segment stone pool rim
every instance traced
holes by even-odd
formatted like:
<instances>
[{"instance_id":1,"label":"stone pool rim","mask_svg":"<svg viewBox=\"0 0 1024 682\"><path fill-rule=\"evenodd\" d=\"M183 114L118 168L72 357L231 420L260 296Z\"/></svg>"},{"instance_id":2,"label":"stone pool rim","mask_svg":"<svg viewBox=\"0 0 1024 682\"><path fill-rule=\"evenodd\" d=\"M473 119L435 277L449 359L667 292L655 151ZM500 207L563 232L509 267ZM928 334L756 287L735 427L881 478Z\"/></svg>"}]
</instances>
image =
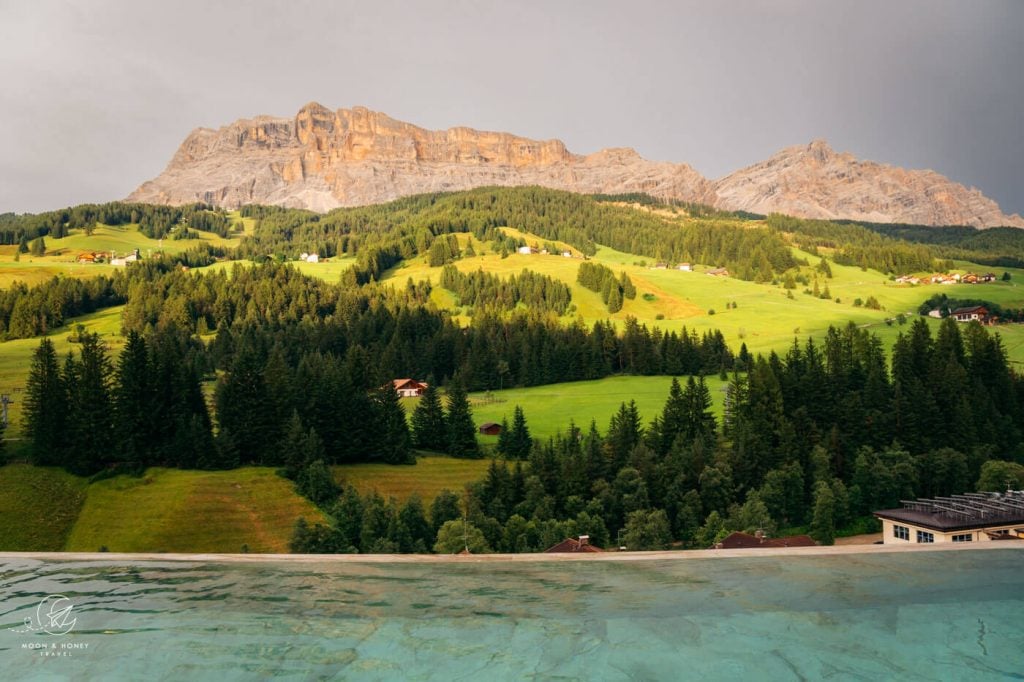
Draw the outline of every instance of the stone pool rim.
<instances>
[{"instance_id":1,"label":"stone pool rim","mask_svg":"<svg viewBox=\"0 0 1024 682\"><path fill-rule=\"evenodd\" d=\"M853 545L788 548L765 548L702 550L680 550L559 554L541 553L458 555L416 554L245 554L207 552L181 553L136 552L132 553L104 552L0 552L0 562L9 560L133 562L137 561L225 563L260 563L269 562L302 564L325 563L370 563L389 564L412 563L480 563L591 562L674 561L713 560L724 558L795 557L972 551L994 551L1018 548L1024 549L1024 542L1010 541L993 541L981 543L946 543L930 545Z\"/></svg>"}]
</instances>

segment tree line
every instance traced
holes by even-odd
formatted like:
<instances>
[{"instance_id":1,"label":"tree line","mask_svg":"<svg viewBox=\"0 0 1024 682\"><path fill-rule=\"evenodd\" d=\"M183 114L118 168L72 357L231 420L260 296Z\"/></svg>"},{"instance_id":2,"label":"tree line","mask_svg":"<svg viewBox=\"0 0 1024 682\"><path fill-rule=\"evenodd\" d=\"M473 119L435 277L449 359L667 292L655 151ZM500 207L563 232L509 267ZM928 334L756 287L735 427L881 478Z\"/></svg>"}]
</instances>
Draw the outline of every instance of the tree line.
<instances>
[{"instance_id":1,"label":"tree line","mask_svg":"<svg viewBox=\"0 0 1024 682\"><path fill-rule=\"evenodd\" d=\"M441 264L458 255L447 236L456 233L470 233L479 241L495 243L505 250L520 242L503 234L502 227L513 227L551 242L565 242L588 256L595 254L597 242L622 251L674 262L691 261L724 266L743 279L771 281L775 275L797 265L784 239L771 231L740 226L735 221L712 218L676 221L599 201L591 197L541 188L486 188L462 192L407 197L384 205L338 209L322 215L300 210L243 208L243 214L257 219L254 235L243 239L237 255L253 259L313 250L324 256L355 255L358 265L349 276L360 284L379 279L383 271L404 259L428 252L432 263Z\"/></svg>"},{"instance_id":2,"label":"tree line","mask_svg":"<svg viewBox=\"0 0 1024 682\"><path fill-rule=\"evenodd\" d=\"M600 294L610 313L614 313L620 311L623 305L624 299L635 299L637 291L628 275L624 270L617 279L613 271L608 267L598 263L584 262L579 265L577 276L577 282L589 289Z\"/></svg>"},{"instance_id":3,"label":"tree line","mask_svg":"<svg viewBox=\"0 0 1024 682\"><path fill-rule=\"evenodd\" d=\"M679 542L685 547L708 547L732 531L809 532L820 542L830 543L841 528L870 528L868 515L874 510L898 506L901 499L1001 488L1023 480L1020 402L1024 381L1009 369L1000 341L975 324L962 331L949 320L934 338L922 321L897 339L890 364L877 337L855 327L830 329L821 347L812 340L794 346L787 354L752 357L748 374L732 376L722 421L714 418L710 393L700 377L673 383L661 412L645 424L634 403L622 404L602 435L594 422L585 430L570 422L563 433L546 441L531 440L526 460L494 460L485 478L469 487L421 545L438 552L471 551L538 551L579 532L601 546L620 542L630 549L660 549ZM329 524L301 531L300 551L367 551L348 529L363 527L351 506L327 505Z\"/></svg>"},{"instance_id":4,"label":"tree line","mask_svg":"<svg viewBox=\"0 0 1024 682\"><path fill-rule=\"evenodd\" d=\"M459 305L475 309L485 307L500 311L512 310L521 304L534 311L545 313L549 312L560 316L566 314L571 302L571 292L568 286L552 277L524 269L518 275L513 274L506 278L481 271L462 273L453 265L445 265L441 271L440 286L451 291L458 297Z\"/></svg>"},{"instance_id":5,"label":"tree line","mask_svg":"<svg viewBox=\"0 0 1024 682\"><path fill-rule=\"evenodd\" d=\"M81 229L90 235L98 224L116 226L130 224L137 224L141 233L153 239L163 239L178 227L186 232L189 228L228 237L231 231L241 225L228 217L225 211L202 203L180 206L171 206L135 203L111 202L103 204L86 204L38 214L0 214L0 244L21 244L47 236L56 239L66 237L72 229Z\"/></svg>"}]
</instances>

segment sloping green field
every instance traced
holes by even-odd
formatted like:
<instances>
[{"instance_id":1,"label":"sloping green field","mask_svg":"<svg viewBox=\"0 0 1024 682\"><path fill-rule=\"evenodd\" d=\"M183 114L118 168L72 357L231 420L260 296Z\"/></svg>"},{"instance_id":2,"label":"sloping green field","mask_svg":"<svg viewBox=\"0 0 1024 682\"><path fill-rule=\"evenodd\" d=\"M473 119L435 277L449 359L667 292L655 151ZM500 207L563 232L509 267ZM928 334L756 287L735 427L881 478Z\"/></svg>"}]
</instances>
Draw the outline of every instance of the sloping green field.
<instances>
[{"instance_id":1,"label":"sloping green field","mask_svg":"<svg viewBox=\"0 0 1024 682\"><path fill-rule=\"evenodd\" d=\"M500 423L504 417L511 425L515 406L519 405L523 410L531 435L543 439L567 431L570 421L574 421L577 426L585 431L593 418L602 433L606 432L611 418L623 403L634 399L645 426L661 413L669 393L671 377L648 377L622 376L590 381L571 382L542 386L471 394L470 398L475 421L479 424L486 422ZM714 403L714 413L721 418L725 384L716 375L705 378ZM496 442L498 437L479 436L481 443ZM682 376L679 383L685 388L686 378Z\"/></svg>"},{"instance_id":2,"label":"sloping green field","mask_svg":"<svg viewBox=\"0 0 1024 682\"><path fill-rule=\"evenodd\" d=\"M112 552L236 552L287 553L294 523L301 516L311 523L325 522L324 514L296 492L293 483L277 475L273 468L248 467L227 471L200 471L151 468L141 477L121 476L92 483L56 468L11 464L0 468L0 551L97 551L103 548ZM338 479L365 493L374 490L402 501L417 492L428 505L443 488L457 492L484 476L490 460L461 460L439 456L425 456L412 466L365 464L332 467Z\"/></svg>"},{"instance_id":3,"label":"sloping green field","mask_svg":"<svg viewBox=\"0 0 1024 682\"><path fill-rule=\"evenodd\" d=\"M417 492L427 506L444 488L458 493L468 484L480 479L485 475L490 462L486 459L470 460L439 456L420 456L415 465L405 466L365 463L331 467L336 479L341 483L354 486L359 491L365 493L376 491L386 498L394 497L401 502Z\"/></svg>"},{"instance_id":4,"label":"sloping green field","mask_svg":"<svg viewBox=\"0 0 1024 682\"><path fill-rule=\"evenodd\" d=\"M735 351L744 342L751 352L785 351L795 337L820 336L832 325L844 325L850 322L873 329L887 342L895 338L899 327L885 323L902 313L913 319L923 301L940 292L957 299L984 299L1010 307L1024 307L1024 270L999 268L997 273L1010 272L1012 281L976 285L916 286L897 284L882 272L830 263L833 278L818 277L821 289L827 285L831 296L826 300L805 293L803 284L792 291L792 299L780 284L748 282L730 277L708 276L709 266L699 265L691 272L651 268L652 260L600 246L593 260L628 274L639 292L635 300L626 300L621 312L610 314L598 295L575 282L581 259L539 254L528 255L512 254L503 259L486 245L467 235L458 235L462 247L471 240L478 256L457 260L454 264L462 272L481 270L502 276L516 274L526 268L564 282L570 287L575 310L567 319L580 317L588 323L609 318L619 324L631 315L644 324L674 331L685 327L698 333L719 329ZM385 273L384 281L402 286L409 277L416 281L429 280L437 287L442 268L428 266L424 255L405 262ZM1024 325L1004 325L998 328L1014 360L1024 361ZM436 288L431 299L440 307L460 312L456 298L447 290ZM821 258L793 248L794 256L810 263L801 269L810 277ZM957 271L987 272L993 268L958 261ZM858 297L864 303L873 296L882 308L878 310L853 305ZM543 243L544 239L514 230L505 230L532 243Z\"/></svg>"},{"instance_id":5,"label":"sloping green field","mask_svg":"<svg viewBox=\"0 0 1024 682\"><path fill-rule=\"evenodd\" d=\"M64 549L67 539L85 501L88 485L86 480L52 467L35 467L23 464L11 464L0 468L0 551L60 551Z\"/></svg>"},{"instance_id":6,"label":"sloping green field","mask_svg":"<svg viewBox=\"0 0 1024 682\"><path fill-rule=\"evenodd\" d=\"M311 522L323 521L323 516L310 502L296 493L291 482L280 477L270 468L248 467L229 471L188 471L153 468L140 478L122 476L94 483L88 487L85 502L64 549L70 551L95 551L103 547L115 552L240 552L245 544L250 552L286 553L295 520L302 515Z\"/></svg>"},{"instance_id":7,"label":"sloping green field","mask_svg":"<svg viewBox=\"0 0 1024 682\"><path fill-rule=\"evenodd\" d=\"M41 341L37 338L12 340L0 343L0 393L9 394L13 402L9 407L10 426L4 436L9 439L16 439L20 437L24 391L32 356ZM113 358L123 346L124 338L120 335L122 306L116 306L73 319L69 324L55 330L47 335L53 342L58 355L62 358L69 352L73 351L77 354L77 345L67 340L75 324L83 324L88 332L100 334ZM18 440L8 444L8 449L17 448Z\"/></svg>"}]
</instances>

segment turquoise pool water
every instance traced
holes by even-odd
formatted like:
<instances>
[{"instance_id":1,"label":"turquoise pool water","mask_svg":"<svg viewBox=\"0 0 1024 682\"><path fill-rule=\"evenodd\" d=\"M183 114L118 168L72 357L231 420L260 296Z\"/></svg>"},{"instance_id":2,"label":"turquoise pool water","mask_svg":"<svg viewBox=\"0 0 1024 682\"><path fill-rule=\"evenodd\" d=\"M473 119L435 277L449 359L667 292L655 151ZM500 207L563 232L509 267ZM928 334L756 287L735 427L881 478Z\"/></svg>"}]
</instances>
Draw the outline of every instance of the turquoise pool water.
<instances>
[{"instance_id":1,"label":"turquoise pool water","mask_svg":"<svg viewBox=\"0 0 1024 682\"><path fill-rule=\"evenodd\" d=\"M0 679L207 680L289 679L484 680L524 679L737 680L927 680L1024 679L1024 549L643 561L454 563L220 563L0 560ZM59 634L24 630L42 625Z\"/></svg>"}]
</instances>

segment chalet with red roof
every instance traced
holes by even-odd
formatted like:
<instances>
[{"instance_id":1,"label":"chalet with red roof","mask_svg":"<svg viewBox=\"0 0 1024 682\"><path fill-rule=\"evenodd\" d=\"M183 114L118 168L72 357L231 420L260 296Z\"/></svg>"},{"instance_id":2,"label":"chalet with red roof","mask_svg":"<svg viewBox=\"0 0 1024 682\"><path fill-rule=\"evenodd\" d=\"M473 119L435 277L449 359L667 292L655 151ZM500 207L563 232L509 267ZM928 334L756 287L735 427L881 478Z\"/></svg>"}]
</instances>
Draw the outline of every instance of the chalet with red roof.
<instances>
[{"instance_id":1,"label":"chalet with red roof","mask_svg":"<svg viewBox=\"0 0 1024 682\"><path fill-rule=\"evenodd\" d=\"M398 379L393 380L394 389L398 393L400 397L418 397L422 395L424 390L428 387L428 384L424 383L408 378Z\"/></svg>"}]
</instances>

